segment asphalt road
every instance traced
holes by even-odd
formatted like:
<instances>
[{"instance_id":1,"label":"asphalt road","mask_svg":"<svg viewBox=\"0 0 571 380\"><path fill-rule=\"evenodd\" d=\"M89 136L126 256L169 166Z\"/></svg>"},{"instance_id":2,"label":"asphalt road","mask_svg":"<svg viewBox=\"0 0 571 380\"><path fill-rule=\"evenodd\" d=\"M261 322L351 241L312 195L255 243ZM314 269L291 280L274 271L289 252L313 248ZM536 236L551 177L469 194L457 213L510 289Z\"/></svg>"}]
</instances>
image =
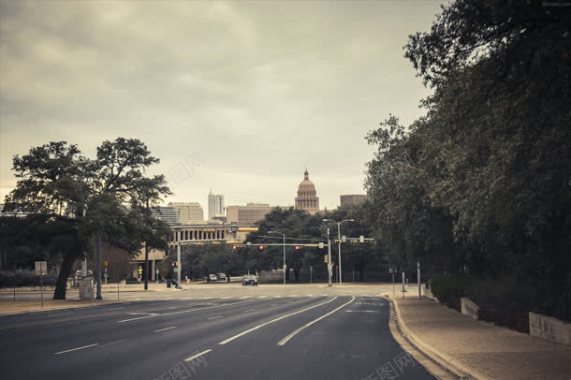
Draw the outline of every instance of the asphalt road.
<instances>
[{"instance_id":1,"label":"asphalt road","mask_svg":"<svg viewBox=\"0 0 571 380\"><path fill-rule=\"evenodd\" d=\"M388 329L389 306L386 300L375 296L316 296L309 297L249 296L198 300L141 301L87 308L0 317L0 376L4 379L165 379L432 379L430 375L407 354L393 339Z\"/></svg>"}]
</instances>

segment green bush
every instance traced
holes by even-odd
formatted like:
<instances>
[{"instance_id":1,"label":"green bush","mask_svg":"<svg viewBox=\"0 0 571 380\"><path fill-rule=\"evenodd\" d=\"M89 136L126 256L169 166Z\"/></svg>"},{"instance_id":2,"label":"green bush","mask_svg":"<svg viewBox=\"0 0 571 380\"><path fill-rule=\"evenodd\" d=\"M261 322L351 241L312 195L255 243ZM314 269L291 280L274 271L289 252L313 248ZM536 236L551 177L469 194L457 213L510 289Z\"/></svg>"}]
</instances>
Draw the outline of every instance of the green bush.
<instances>
[{"instance_id":1,"label":"green bush","mask_svg":"<svg viewBox=\"0 0 571 380\"><path fill-rule=\"evenodd\" d=\"M14 271L0 271L0 288L20 287L25 286L40 286L40 276L36 275L35 272L28 270L18 270ZM54 286L56 282L56 277L51 275L47 275L49 276L44 276L43 281L43 286Z\"/></svg>"},{"instance_id":2,"label":"green bush","mask_svg":"<svg viewBox=\"0 0 571 380\"><path fill-rule=\"evenodd\" d=\"M458 299L469 294L473 284L473 280L471 277L463 276L441 276L430 279L430 288L434 296L437 297L440 302L448 305L452 304L456 304Z\"/></svg>"}]
</instances>

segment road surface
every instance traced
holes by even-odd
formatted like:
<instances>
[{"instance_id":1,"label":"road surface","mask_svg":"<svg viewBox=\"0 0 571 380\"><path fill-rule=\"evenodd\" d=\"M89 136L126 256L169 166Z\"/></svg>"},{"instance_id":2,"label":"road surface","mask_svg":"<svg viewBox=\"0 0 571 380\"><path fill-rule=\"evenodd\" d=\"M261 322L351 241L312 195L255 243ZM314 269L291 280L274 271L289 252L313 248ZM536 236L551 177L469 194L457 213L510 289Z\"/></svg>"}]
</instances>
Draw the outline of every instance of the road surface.
<instances>
[{"instance_id":1,"label":"road surface","mask_svg":"<svg viewBox=\"0 0 571 380\"><path fill-rule=\"evenodd\" d=\"M387 301L377 296L316 294L307 296L254 295L248 296L129 302L89 308L5 316L0 318L0 364L2 379L174 379L432 379L430 375L407 354L393 339L388 329L389 306Z\"/></svg>"}]
</instances>

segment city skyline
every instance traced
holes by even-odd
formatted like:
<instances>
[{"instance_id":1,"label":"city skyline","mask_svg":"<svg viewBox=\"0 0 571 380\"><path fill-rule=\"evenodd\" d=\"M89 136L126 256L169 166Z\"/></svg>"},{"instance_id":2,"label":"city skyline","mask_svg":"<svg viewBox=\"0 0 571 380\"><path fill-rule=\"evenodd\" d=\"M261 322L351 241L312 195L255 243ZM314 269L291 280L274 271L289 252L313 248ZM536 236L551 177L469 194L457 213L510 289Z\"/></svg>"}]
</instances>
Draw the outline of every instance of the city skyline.
<instances>
[{"instance_id":1,"label":"city skyline","mask_svg":"<svg viewBox=\"0 0 571 380\"><path fill-rule=\"evenodd\" d=\"M203 2L14 2L2 0L0 4L1 89L0 94L0 195L2 199L17 183L11 171L12 156L25 154L33 147L61 140L77 145L87 157L94 157L96 147L104 141L122 137L141 139L161 162L151 171L165 174L174 194L163 203L193 200L207 206L208 189L224 194L227 205L260 202L293 207L295 191L306 166L319 186L320 208L337 208L340 194L363 193L365 165L373 156L373 148L368 146L364 137L392 112L407 125L425 112L418 108L419 100L430 94L402 54L408 35L428 29L442 2Z\"/></svg>"}]
</instances>

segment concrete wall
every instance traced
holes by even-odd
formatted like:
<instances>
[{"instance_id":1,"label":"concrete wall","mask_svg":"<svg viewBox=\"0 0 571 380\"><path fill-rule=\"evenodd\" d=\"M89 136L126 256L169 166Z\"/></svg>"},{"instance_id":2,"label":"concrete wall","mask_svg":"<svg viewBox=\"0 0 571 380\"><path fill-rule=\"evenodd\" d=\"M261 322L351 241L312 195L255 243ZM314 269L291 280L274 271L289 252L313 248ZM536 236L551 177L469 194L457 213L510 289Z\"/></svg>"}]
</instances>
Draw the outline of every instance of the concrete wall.
<instances>
[{"instance_id":1,"label":"concrete wall","mask_svg":"<svg viewBox=\"0 0 571 380\"><path fill-rule=\"evenodd\" d=\"M479 306L469 299L470 298L463 297L461 299L461 313L465 315L467 315L474 319L479 319Z\"/></svg>"},{"instance_id":2,"label":"concrete wall","mask_svg":"<svg viewBox=\"0 0 571 380\"><path fill-rule=\"evenodd\" d=\"M529 334L538 337L554 342L571 346L571 324L559 320L554 318L531 312L529 314Z\"/></svg>"}]
</instances>

